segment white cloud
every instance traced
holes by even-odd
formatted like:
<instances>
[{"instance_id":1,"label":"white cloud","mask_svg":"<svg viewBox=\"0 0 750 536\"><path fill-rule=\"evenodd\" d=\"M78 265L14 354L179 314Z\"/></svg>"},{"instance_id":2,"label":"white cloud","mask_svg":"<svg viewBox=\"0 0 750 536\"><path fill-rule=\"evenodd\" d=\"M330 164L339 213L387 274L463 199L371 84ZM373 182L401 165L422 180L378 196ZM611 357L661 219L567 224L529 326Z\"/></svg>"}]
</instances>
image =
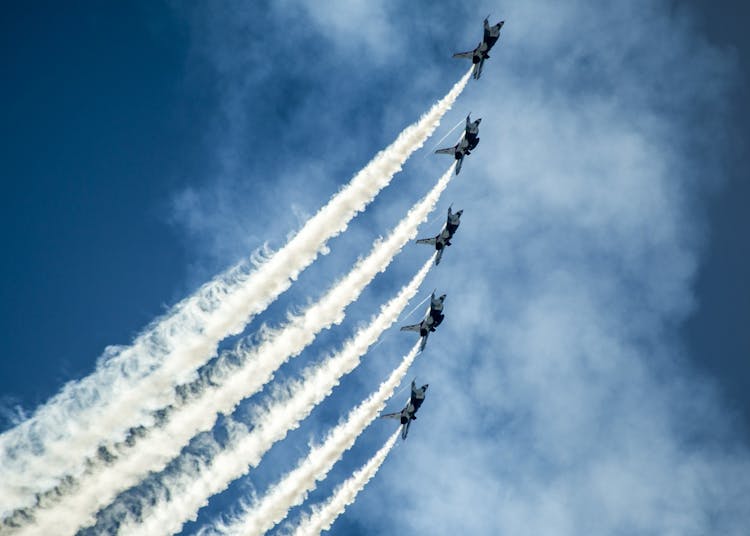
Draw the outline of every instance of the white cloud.
<instances>
[{"instance_id":1,"label":"white cloud","mask_svg":"<svg viewBox=\"0 0 750 536\"><path fill-rule=\"evenodd\" d=\"M718 120L726 110L722 99L732 75L729 60L694 34L688 18L672 16L662 4L615 6L525 3L519 12L507 15L506 33L466 107L483 117L480 146L463 166L462 205L465 220L441 270L450 299L442 338L435 336L422 371L432 390L407 446L395 453L350 514L372 524L385 509L393 521L378 520L384 534L396 530L440 534L676 534L743 534L750 519L750 456L730 432L712 385L695 375L684 358L675 328L695 306L692 283L699 260L700 223L693 212L696 200L716 183L713 154L722 135L717 121L703 124L709 135L691 130L709 108Z\"/></svg>"},{"instance_id":2,"label":"white cloud","mask_svg":"<svg viewBox=\"0 0 750 536\"><path fill-rule=\"evenodd\" d=\"M705 42L690 13L662 2L597 3L537 1L480 9L476 20L465 24L445 15L446 6L416 6L428 20L443 20L404 35L404 21L375 2L335 10L321 4L285 2L286 18L298 5L316 32L325 32L330 54L343 65L324 64L339 80L338 86L317 86L309 91L334 92L336 104L317 115L329 118L317 131L333 136L345 131L341 148L325 158L314 178L347 165L341 153L369 146L373 132L419 103L420 70L432 81L460 70L447 55L439 67L425 51L390 67L411 70L400 79L411 100L397 93L380 94L356 75L347 79L352 51L361 48L377 70L403 41L459 50L469 47L462 29L469 26L479 39L481 17L488 11L507 24L479 83L472 83L453 114L445 119L446 130L469 112L483 119L480 144L446 197L465 210L462 227L431 282L448 292L445 321L414 368L414 373L432 387L407 443L395 449L377 476L346 514L379 533L415 531L432 534L741 534L750 523L750 455L731 430L731 422L712 385L689 368L676 329L696 305L692 284L699 263L703 221L697 211L704 193L721 184L719 161L728 89L733 80L731 56ZM370 223L388 220L443 162L417 155L384 204L373 206ZM279 205L289 207L288 188L313 187L300 175L284 177ZM345 238L331 249L357 250ZM303 117L300 129L309 133L314 127ZM371 122L347 124L359 114ZM309 101L308 113L325 101ZM305 163L320 157L305 152Z\"/></svg>"},{"instance_id":3,"label":"white cloud","mask_svg":"<svg viewBox=\"0 0 750 536\"><path fill-rule=\"evenodd\" d=\"M360 61L373 61L381 62L392 58L397 51L406 49L402 35L388 22L391 15L388 3L363 0L332 0L323 4L310 0L284 0L274 5L276 13L290 21L290 29L302 24L310 24L316 26L326 39L334 42L337 48L348 51L351 58Z\"/></svg>"}]
</instances>

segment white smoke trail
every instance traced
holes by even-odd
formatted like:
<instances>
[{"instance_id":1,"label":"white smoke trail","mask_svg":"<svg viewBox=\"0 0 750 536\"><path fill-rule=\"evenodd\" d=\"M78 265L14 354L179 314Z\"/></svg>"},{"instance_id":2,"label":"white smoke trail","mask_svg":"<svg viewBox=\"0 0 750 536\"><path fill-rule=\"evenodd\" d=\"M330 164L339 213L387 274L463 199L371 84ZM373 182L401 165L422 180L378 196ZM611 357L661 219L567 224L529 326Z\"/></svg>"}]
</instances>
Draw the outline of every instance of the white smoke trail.
<instances>
[{"instance_id":1,"label":"white smoke trail","mask_svg":"<svg viewBox=\"0 0 750 536\"><path fill-rule=\"evenodd\" d=\"M380 387L378 391L350 412L346 420L330 431L323 444L312 449L307 456L299 461L297 467L291 471L280 481L271 487L261 499L248 507L229 524L219 524L213 529L216 534L238 536L257 536L265 533L283 519L291 508L302 503L318 481L323 480L335 464L352 445L364 430L380 413L407 371L418 351L418 344L405 358L402 363Z\"/></svg>"},{"instance_id":2,"label":"white smoke trail","mask_svg":"<svg viewBox=\"0 0 750 536\"><path fill-rule=\"evenodd\" d=\"M464 88L471 74L467 71L462 79L418 121L405 129L392 144L378 154L340 191L281 249L264 261L251 273L236 269L203 287L197 294L178 305L172 314L138 338L133 345L101 360L95 372L82 380L70 383L50 401L36 411L32 418L0 435L0 517L4 517L15 508L33 506L36 494L61 483L65 474L76 478L85 472L87 458L93 457L100 443L121 441L129 429L138 426L151 426L154 420L152 412L175 402L174 386L183 383L216 352L218 342L226 336L239 333L253 315L259 313L282 292L287 289L302 270L313 262L328 240L344 231L352 218L359 212L386 186L412 153L423 145Z\"/></svg>"},{"instance_id":3,"label":"white smoke trail","mask_svg":"<svg viewBox=\"0 0 750 536\"><path fill-rule=\"evenodd\" d=\"M213 377L221 386L209 388L205 394L182 408L177 417L143 441L139 441L135 446L143 452L142 457L155 458L155 452L159 452L161 458L158 470L163 467L195 433L209 429L214 425L216 413L230 413L242 399L260 390L273 376L273 372L291 356L296 355L313 340L317 331L342 320L345 305L356 299L361 291L377 273L385 269L395 254L411 239L415 236L418 225L427 218L453 175L452 164L429 193L413 207L385 241L376 243L370 255L359 263L346 278L332 288L327 295L311 307L302 315L293 319L284 329L271 332L264 344L251 350L242 360L249 364L239 370L231 367ZM179 495L181 499L200 492L200 487L191 486ZM191 515L210 495L200 499L193 509L187 509L184 514ZM148 467L140 463L141 475L145 469L157 470L152 462ZM171 450L168 458L161 453L171 445ZM91 496L101 497L100 493Z\"/></svg>"},{"instance_id":4,"label":"white smoke trail","mask_svg":"<svg viewBox=\"0 0 750 536\"><path fill-rule=\"evenodd\" d=\"M329 499L323 504L315 506L310 514L303 516L295 529L286 532L295 536L317 536L324 530L329 530L337 518L345 511L346 507L354 502L358 494L375 475L394 445L399 435L398 429L370 460L337 488Z\"/></svg>"},{"instance_id":5,"label":"white smoke trail","mask_svg":"<svg viewBox=\"0 0 750 536\"><path fill-rule=\"evenodd\" d=\"M314 489L316 481L323 479L343 453L351 447L362 432L380 413L419 352L419 344L415 344L411 351L404 357L401 363L381 385L378 390L350 412L345 421L331 431L323 444L315 448L299 463L297 467L271 489L260 502L244 512L229 526L217 530L226 534L261 534L270 529L285 516L289 508L302 502L310 490ZM135 534L149 536L171 534L180 530L182 522L178 521L178 510L187 511L194 517L198 507L206 503L210 495L206 494L201 502L191 501L189 509L176 508L171 510L163 510L147 518L142 525L131 525L120 534ZM214 494L227 486L215 486L216 479L222 473L229 477L226 467L231 466L231 479L237 478L247 472L249 468L236 460L236 455L243 452L244 445L217 456L209 469L200 475L200 483L211 487ZM185 499L181 488L176 497L181 504ZM187 485L185 491L190 493L195 483Z\"/></svg>"},{"instance_id":6,"label":"white smoke trail","mask_svg":"<svg viewBox=\"0 0 750 536\"><path fill-rule=\"evenodd\" d=\"M242 367L223 362L212 375L212 383L198 396L189 400L171 412L169 419L163 426L155 427L136 441L133 447L122 452L117 459L82 478L77 488L50 507L37 509L33 523L26 525L20 534L46 534L53 528L56 534L66 534L95 523L95 513L114 499L117 494L136 484L151 472L161 471L194 435L212 428L219 413L229 414L242 399L259 391L273 376L274 371L291 357L299 354L315 337L318 332L342 320L345 308L359 297L362 291L377 274L385 269L394 257L416 234L419 224L427 218L452 177L453 164L425 197L415 204L386 239L376 241L368 257L361 259L347 276L337 283L316 303L311 306L301 315L291 318L284 327L267 332L263 343L256 347L243 349L240 356Z\"/></svg>"},{"instance_id":7,"label":"white smoke trail","mask_svg":"<svg viewBox=\"0 0 750 536\"><path fill-rule=\"evenodd\" d=\"M250 266L246 263L235 267L203 286L192 296L175 305L165 317L158 319L128 347L107 347L95 372L82 380L70 382L54 397L36 410L32 417L0 435L0 516L19 506L27 505L34 494L58 485L63 474L76 472L75 468L90 452L91 445L100 438L94 438L81 423L90 422L99 429L110 428L109 423L100 422L107 419L119 420L119 416L106 413L95 414L111 403L113 394L122 394L126 385L133 384L152 372L167 355L174 352L176 344L191 346L196 335L230 289L241 284Z\"/></svg>"}]
</instances>

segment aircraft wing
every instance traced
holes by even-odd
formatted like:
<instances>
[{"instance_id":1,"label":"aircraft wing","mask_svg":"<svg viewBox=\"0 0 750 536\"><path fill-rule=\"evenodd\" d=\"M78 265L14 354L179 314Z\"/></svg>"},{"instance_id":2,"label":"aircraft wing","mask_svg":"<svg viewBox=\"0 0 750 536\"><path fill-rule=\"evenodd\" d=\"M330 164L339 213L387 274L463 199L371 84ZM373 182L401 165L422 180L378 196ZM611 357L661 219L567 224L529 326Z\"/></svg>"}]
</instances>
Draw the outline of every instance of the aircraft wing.
<instances>
[{"instance_id":1,"label":"aircraft wing","mask_svg":"<svg viewBox=\"0 0 750 536\"><path fill-rule=\"evenodd\" d=\"M438 249L435 259L435 266L439 265L440 261L442 257L443 251L444 253L444 248L439 250Z\"/></svg>"},{"instance_id":2,"label":"aircraft wing","mask_svg":"<svg viewBox=\"0 0 750 536\"><path fill-rule=\"evenodd\" d=\"M391 413L385 414L380 416L380 418L387 418L400 419L401 415L401 412L394 412L396 413Z\"/></svg>"},{"instance_id":3,"label":"aircraft wing","mask_svg":"<svg viewBox=\"0 0 750 536\"><path fill-rule=\"evenodd\" d=\"M417 323L419 324L415 324L406 326L402 326L399 331L412 331L419 332L421 328L421 323Z\"/></svg>"},{"instance_id":4,"label":"aircraft wing","mask_svg":"<svg viewBox=\"0 0 750 536\"><path fill-rule=\"evenodd\" d=\"M436 245L437 237L420 239L416 240L416 244L421 244Z\"/></svg>"},{"instance_id":5,"label":"aircraft wing","mask_svg":"<svg viewBox=\"0 0 750 536\"><path fill-rule=\"evenodd\" d=\"M454 154L455 152L456 147L452 147L446 148L436 150L435 153L438 154Z\"/></svg>"},{"instance_id":6,"label":"aircraft wing","mask_svg":"<svg viewBox=\"0 0 750 536\"><path fill-rule=\"evenodd\" d=\"M453 58L463 58L472 59L473 57L474 51L472 50L473 51L462 52L453 54Z\"/></svg>"}]
</instances>

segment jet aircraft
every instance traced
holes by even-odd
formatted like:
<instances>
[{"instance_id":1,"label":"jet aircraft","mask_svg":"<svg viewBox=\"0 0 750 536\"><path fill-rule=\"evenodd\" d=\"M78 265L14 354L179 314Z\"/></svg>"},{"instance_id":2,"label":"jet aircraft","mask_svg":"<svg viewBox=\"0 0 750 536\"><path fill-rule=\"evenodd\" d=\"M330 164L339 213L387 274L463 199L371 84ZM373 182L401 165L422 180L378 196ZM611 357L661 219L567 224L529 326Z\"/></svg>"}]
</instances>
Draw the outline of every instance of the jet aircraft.
<instances>
[{"instance_id":1,"label":"jet aircraft","mask_svg":"<svg viewBox=\"0 0 750 536\"><path fill-rule=\"evenodd\" d=\"M457 161L455 170L456 176L460 171L464 156L471 154L471 151L475 149L480 140L478 136L478 128L482 118L480 118L472 122L468 114L466 120L465 131L458 144L452 147L439 149L434 152L437 154L452 154Z\"/></svg>"},{"instance_id":2,"label":"jet aircraft","mask_svg":"<svg viewBox=\"0 0 750 536\"><path fill-rule=\"evenodd\" d=\"M452 214L451 207L449 207L445 226L437 236L433 238L417 239L416 244L423 244L434 245L437 252L435 260L435 266L439 264L445 247L450 246L452 238L460 224L460 218L463 211L462 209Z\"/></svg>"},{"instance_id":3,"label":"jet aircraft","mask_svg":"<svg viewBox=\"0 0 750 536\"><path fill-rule=\"evenodd\" d=\"M401 412L390 413L381 416L381 418L394 418L399 419L402 426L402 431L401 436L404 441L406 439L411 421L416 420L416 413L421 406L425 398L428 384L424 384L421 388L417 388L414 379L411 384L411 391L410 400Z\"/></svg>"},{"instance_id":4,"label":"jet aircraft","mask_svg":"<svg viewBox=\"0 0 750 536\"><path fill-rule=\"evenodd\" d=\"M432 292L430 306L424 318L420 323L401 327L400 331L417 331L422 339L419 349L421 353L424 349L430 332L434 332L436 328L444 320L443 307L443 303L446 297L445 293L436 299L435 292Z\"/></svg>"},{"instance_id":5,"label":"jet aircraft","mask_svg":"<svg viewBox=\"0 0 750 536\"><path fill-rule=\"evenodd\" d=\"M488 53L498 40L500 36L500 31L505 21L501 21L494 26L490 26L487 18L484 19L484 31L482 40L476 48L472 51L453 54L453 58L467 58L471 59L474 65L473 78L478 80L480 78L484 61L490 57Z\"/></svg>"}]
</instances>

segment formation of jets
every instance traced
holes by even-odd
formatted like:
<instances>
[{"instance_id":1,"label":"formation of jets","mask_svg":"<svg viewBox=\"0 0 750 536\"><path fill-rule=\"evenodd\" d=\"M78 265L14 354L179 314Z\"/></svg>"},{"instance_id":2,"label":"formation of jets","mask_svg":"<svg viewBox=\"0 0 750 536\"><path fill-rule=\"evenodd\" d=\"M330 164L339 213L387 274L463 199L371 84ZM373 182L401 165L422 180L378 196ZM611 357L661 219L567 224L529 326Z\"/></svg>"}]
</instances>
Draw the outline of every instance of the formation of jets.
<instances>
[{"instance_id":1,"label":"formation of jets","mask_svg":"<svg viewBox=\"0 0 750 536\"><path fill-rule=\"evenodd\" d=\"M419 350L424 351L429 336L444 320L443 310L446 293L436 297L434 290L430 299L430 304L423 319L418 323L401 327L400 330L417 332L421 338ZM483 39L473 51L453 54L453 57L470 58L474 64L473 75L474 80L480 78L485 60L489 58L489 52L498 40L504 20L490 27L488 19L485 17ZM437 154L452 154L456 160L455 175L460 172L464 157L470 154L477 146L480 140L478 134L481 117L472 122L469 114L466 118L465 128L460 140L455 146L435 150ZM439 264L445 248L449 246L459 226L463 210L459 210L454 213L449 206L446 222L439 234L434 237L418 239L415 243L435 246L435 266ZM401 434L402 439L406 440L411 421L416 420L416 414L424 401L428 383L417 389L414 379L411 384L411 396L405 407L399 412L385 414L380 417L399 419L402 427Z\"/></svg>"}]
</instances>

